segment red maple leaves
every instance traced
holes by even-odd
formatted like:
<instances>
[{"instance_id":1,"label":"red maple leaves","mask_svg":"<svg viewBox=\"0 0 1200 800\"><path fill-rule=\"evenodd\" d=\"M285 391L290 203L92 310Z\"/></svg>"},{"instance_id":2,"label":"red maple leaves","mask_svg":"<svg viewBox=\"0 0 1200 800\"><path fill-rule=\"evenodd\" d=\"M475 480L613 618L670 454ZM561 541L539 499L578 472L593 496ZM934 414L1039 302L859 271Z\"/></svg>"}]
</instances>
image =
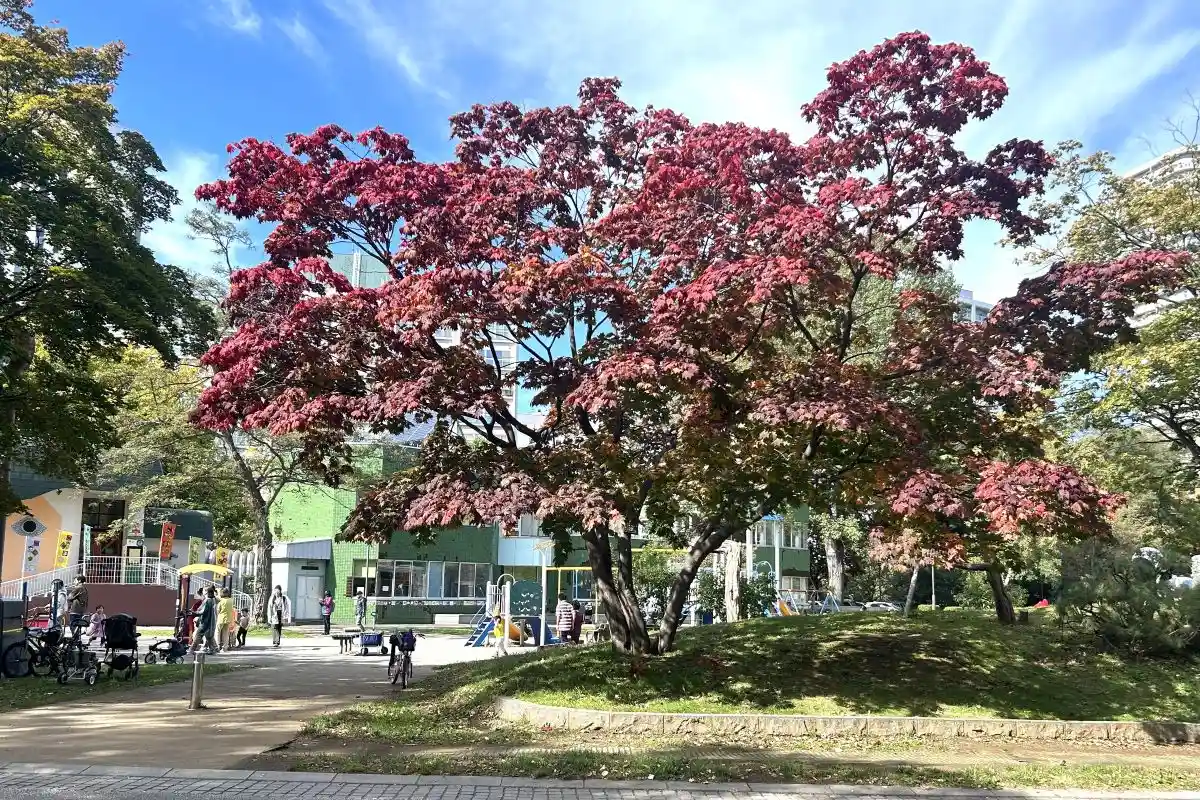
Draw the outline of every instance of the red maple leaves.
<instances>
[{"instance_id":1,"label":"red maple leaves","mask_svg":"<svg viewBox=\"0 0 1200 800\"><path fill-rule=\"evenodd\" d=\"M585 80L577 105L522 111L510 102L476 107L450 120L458 151L450 163L418 162L405 139L377 128L354 137L334 125L288 138L288 149L250 138L233 146L228 178L197 190L227 212L276 225L266 243L269 262L237 275L227 304L240 328L205 357L216 373L196 418L213 427L246 424L305 435L311 461L335 469L345 438L360 428L396 433L430 418L444 423L415 470L387 481L362 503L349 532L366 538L459 520L514 519L524 512L571 517L583 528L610 531L686 507L701 519L694 544L708 550L759 515L792 501L821 505L849 497L894 530L978 516L997 532L1099 530L1111 499L1066 468L1036 460L1038 445L1008 430L999 411L1021 412L1044 404L1044 390L1101 344L1121 339L1128 303L1176 279L1181 256L1153 253L1109 265L1065 265L1029 282L983 326L956 323L952 302L918 285L962 256L963 225L973 219L992 219L1019 242L1045 230L1021 205L1040 191L1052 161L1040 143L1014 139L973 161L953 141L965 123L991 115L1007 96L1006 84L967 48L908 32L829 69L829 87L803 109L818 131L806 142L739 124L694 124L670 110L636 110L619 99L616 79ZM326 265L334 245L354 245L391 276L381 288L355 288ZM515 388L547 411L544 425L533 424L504 399ZM498 368L495 353L498 343L516 344L521 359ZM455 449L449 429L474 432L475 449ZM456 346L435 334L456 330Z\"/></svg>"}]
</instances>

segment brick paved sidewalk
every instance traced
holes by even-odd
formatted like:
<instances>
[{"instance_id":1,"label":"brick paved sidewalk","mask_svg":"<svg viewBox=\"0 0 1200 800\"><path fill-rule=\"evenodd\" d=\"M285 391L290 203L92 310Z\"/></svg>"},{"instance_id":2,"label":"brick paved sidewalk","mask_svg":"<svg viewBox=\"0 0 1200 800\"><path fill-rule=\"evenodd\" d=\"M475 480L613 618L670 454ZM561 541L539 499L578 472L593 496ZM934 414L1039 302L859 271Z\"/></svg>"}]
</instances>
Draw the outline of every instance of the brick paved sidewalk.
<instances>
[{"instance_id":1,"label":"brick paved sidewalk","mask_svg":"<svg viewBox=\"0 0 1200 800\"><path fill-rule=\"evenodd\" d=\"M195 797L222 798L337 798L343 800L436 800L455 798L466 800L739 800L853 800L860 797L881 800L916 797L951 800L997 800L1001 798L1036 798L1040 800L1200 800L1200 792L1111 793L1028 790L917 789L901 788L742 784L713 785L661 782L570 781L442 776L397 776L203 770L99 766L59 766L24 764L0 764L0 798L33 798L67 796L77 800Z\"/></svg>"}]
</instances>

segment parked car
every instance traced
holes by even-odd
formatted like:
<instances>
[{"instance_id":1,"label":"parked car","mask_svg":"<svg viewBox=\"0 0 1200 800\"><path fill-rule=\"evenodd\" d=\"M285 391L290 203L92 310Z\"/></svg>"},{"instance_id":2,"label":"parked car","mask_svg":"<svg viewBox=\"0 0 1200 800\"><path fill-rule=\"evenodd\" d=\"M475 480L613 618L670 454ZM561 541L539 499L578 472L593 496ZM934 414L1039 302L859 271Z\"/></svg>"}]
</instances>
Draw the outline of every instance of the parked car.
<instances>
[{"instance_id":1,"label":"parked car","mask_svg":"<svg viewBox=\"0 0 1200 800\"><path fill-rule=\"evenodd\" d=\"M902 610L900 606L895 603L887 601L874 601L868 602L864 605L864 611L872 611L879 612L896 613Z\"/></svg>"}]
</instances>

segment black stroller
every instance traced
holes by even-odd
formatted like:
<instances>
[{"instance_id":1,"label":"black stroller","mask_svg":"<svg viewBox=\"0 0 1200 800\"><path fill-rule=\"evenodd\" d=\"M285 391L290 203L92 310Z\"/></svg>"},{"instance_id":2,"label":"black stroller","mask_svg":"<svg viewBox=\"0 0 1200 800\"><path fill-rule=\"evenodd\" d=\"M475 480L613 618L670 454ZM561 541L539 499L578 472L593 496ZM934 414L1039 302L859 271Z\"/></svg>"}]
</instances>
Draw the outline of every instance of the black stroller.
<instances>
[{"instance_id":1,"label":"black stroller","mask_svg":"<svg viewBox=\"0 0 1200 800\"><path fill-rule=\"evenodd\" d=\"M152 665L161 660L168 664L174 664L182 662L188 653L187 618L183 615L177 615L175 630L173 636L163 639L158 639L149 645L142 661L148 665Z\"/></svg>"},{"instance_id":2,"label":"black stroller","mask_svg":"<svg viewBox=\"0 0 1200 800\"><path fill-rule=\"evenodd\" d=\"M101 663L107 667L107 673L110 677L116 672L121 672L124 679L136 678L139 670L137 619L127 614L116 614L105 619L105 654Z\"/></svg>"}]
</instances>

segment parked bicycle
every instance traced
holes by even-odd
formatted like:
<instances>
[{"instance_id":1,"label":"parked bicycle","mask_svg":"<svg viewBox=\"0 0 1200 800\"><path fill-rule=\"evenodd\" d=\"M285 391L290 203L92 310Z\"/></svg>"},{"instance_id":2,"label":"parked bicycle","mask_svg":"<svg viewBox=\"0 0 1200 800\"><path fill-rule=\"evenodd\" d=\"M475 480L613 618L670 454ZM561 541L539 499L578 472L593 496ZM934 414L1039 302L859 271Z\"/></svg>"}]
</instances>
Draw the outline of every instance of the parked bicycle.
<instances>
[{"instance_id":1,"label":"parked bicycle","mask_svg":"<svg viewBox=\"0 0 1200 800\"><path fill-rule=\"evenodd\" d=\"M388 675L390 682L394 685L399 683L402 689L406 688L411 680L413 668L412 661L412 654L415 650L417 634L411 629L405 632L393 632L389 638L390 654L388 669Z\"/></svg>"},{"instance_id":2,"label":"parked bicycle","mask_svg":"<svg viewBox=\"0 0 1200 800\"><path fill-rule=\"evenodd\" d=\"M62 628L55 627L45 630L23 627L24 638L9 645L0 657L0 669L7 678L20 678L31 676L44 677L61 671L64 641Z\"/></svg>"}]
</instances>

